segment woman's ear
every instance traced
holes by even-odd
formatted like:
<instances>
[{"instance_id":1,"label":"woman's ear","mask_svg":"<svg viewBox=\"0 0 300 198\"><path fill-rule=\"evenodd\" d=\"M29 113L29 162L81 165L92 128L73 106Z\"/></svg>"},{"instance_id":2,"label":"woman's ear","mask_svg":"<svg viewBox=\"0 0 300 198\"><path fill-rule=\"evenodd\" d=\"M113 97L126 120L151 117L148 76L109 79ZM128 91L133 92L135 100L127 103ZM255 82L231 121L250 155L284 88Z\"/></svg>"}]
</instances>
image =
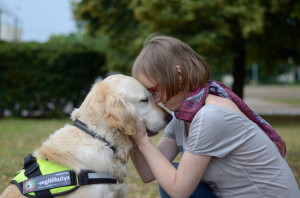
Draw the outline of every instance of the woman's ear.
<instances>
[{"instance_id":1,"label":"woman's ear","mask_svg":"<svg viewBox=\"0 0 300 198\"><path fill-rule=\"evenodd\" d=\"M133 106L131 103L127 102L123 95L124 94L117 93L119 94L109 94L106 96L105 103L105 114L104 116L108 125L117 128L123 133L127 135L134 135L136 132L136 124L135 111Z\"/></svg>"}]
</instances>

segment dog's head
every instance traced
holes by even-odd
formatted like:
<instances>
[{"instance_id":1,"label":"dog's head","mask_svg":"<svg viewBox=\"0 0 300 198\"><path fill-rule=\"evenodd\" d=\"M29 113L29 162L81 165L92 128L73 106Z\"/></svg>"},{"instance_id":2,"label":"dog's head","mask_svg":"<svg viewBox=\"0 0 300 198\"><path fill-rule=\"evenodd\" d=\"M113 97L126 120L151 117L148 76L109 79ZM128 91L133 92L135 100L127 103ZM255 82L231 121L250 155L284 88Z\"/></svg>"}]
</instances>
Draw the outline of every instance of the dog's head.
<instances>
[{"instance_id":1,"label":"dog's head","mask_svg":"<svg viewBox=\"0 0 300 198\"><path fill-rule=\"evenodd\" d=\"M144 119L147 130L149 136L155 135L166 126L168 122L172 119L171 115L163 109L155 104L153 100L151 100L148 91L138 81L131 77L122 75L112 75L102 81L95 84L79 109L76 109L72 114L72 119L80 118L97 128L98 125L105 124L118 129L126 135L133 135L136 131L136 120L139 116Z\"/></svg>"}]
</instances>

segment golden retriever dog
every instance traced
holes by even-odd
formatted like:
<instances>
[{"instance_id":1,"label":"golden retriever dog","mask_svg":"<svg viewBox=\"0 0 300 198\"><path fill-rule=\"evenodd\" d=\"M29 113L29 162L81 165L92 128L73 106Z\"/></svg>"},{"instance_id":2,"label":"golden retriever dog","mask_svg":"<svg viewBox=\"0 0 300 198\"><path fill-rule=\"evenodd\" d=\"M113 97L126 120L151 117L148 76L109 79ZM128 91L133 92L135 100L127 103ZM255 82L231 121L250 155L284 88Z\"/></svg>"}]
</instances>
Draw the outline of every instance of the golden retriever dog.
<instances>
[{"instance_id":1,"label":"golden retriever dog","mask_svg":"<svg viewBox=\"0 0 300 198\"><path fill-rule=\"evenodd\" d=\"M70 177L74 178L74 174L79 175L85 172L85 179L80 180L90 179L87 183L76 183L76 177L72 180L76 189L66 194L55 194L55 196L64 197L85 197L89 198L94 197L109 198L122 197L126 197L127 190L126 186L122 182L127 173L127 168L126 163L129 157L129 152L132 148L133 144L129 136L135 134L136 130L136 118L141 117L144 119L147 130L150 134L155 134L162 130L172 118L170 114L158 106L151 100L148 92L138 81L131 77L122 75L112 75L99 82L95 83L80 107L72 112L71 117L75 125L66 125L51 135L33 154L37 161L42 160L47 163L50 162L58 166L68 167L67 176L64 181L71 181ZM27 171L28 177L23 183L23 189L30 190L38 187L37 183L42 184L50 183L54 181L46 177L42 182L39 176L29 177L34 171L47 172L49 166L45 168L37 168L31 164L30 157L30 166ZM14 184L10 184L8 188L2 193L1 198L13 197L12 198L29 196L29 194L24 193ZM46 190L40 187L40 191L35 191L35 196L46 197L37 194ZM56 177L55 181L61 179ZM31 180L35 180L33 184Z\"/></svg>"}]
</instances>

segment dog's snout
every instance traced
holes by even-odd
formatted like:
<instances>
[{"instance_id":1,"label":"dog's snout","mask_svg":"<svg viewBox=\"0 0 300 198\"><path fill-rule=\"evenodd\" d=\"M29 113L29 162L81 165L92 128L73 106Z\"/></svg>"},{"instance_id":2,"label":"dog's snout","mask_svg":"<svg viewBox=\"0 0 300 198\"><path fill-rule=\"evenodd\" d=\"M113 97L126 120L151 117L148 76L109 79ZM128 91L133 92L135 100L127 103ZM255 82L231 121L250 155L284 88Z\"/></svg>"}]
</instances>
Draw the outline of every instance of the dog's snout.
<instances>
[{"instance_id":1,"label":"dog's snout","mask_svg":"<svg viewBox=\"0 0 300 198\"><path fill-rule=\"evenodd\" d=\"M173 116L170 114L168 113L164 116L164 120L168 123L173 119Z\"/></svg>"}]
</instances>

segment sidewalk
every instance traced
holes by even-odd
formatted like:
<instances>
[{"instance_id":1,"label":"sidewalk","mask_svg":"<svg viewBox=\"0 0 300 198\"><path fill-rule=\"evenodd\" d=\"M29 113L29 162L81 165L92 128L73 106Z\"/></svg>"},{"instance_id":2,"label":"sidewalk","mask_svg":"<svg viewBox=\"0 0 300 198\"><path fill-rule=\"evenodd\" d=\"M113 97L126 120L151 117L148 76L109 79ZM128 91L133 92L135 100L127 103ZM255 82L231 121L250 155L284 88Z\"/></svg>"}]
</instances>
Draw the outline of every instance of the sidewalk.
<instances>
[{"instance_id":1,"label":"sidewalk","mask_svg":"<svg viewBox=\"0 0 300 198\"><path fill-rule=\"evenodd\" d=\"M287 115L300 116L300 86L246 86L244 91L244 100L247 105L254 111L260 115ZM283 100L287 101L292 99L293 100L299 101L299 104L290 104L287 102L273 102L274 99Z\"/></svg>"},{"instance_id":2,"label":"sidewalk","mask_svg":"<svg viewBox=\"0 0 300 198\"><path fill-rule=\"evenodd\" d=\"M263 99L257 98L246 98L244 101L250 108L258 114L261 115L299 115L300 117L300 108L291 107L291 106L280 103L274 103L267 101Z\"/></svg>"}]
</instances>

